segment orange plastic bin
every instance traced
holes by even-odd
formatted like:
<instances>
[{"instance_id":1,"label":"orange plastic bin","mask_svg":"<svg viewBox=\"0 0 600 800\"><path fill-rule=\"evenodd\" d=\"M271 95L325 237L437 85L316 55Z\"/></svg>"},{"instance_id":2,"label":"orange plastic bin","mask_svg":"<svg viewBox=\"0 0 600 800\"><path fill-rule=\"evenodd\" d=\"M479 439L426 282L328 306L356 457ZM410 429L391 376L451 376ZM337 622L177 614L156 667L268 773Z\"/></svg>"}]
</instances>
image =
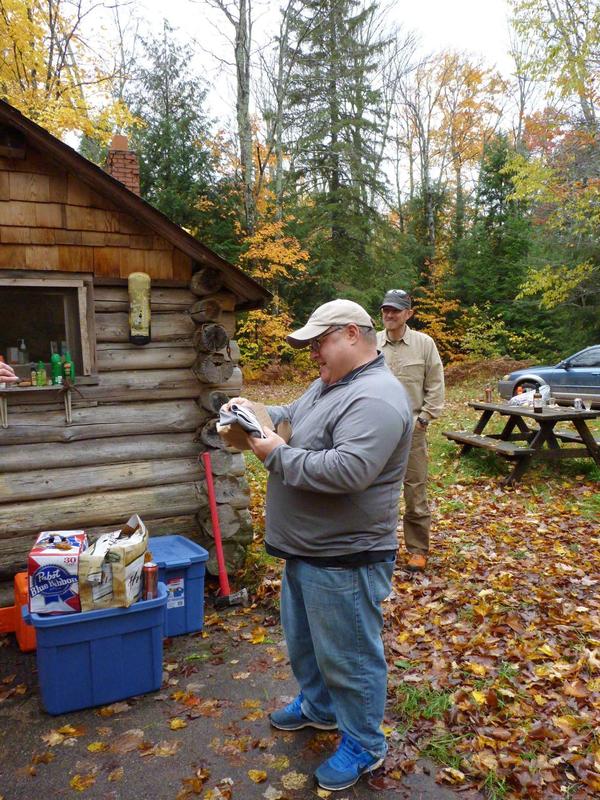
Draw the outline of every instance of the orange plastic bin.
<instances>
[{"instance_id":1,"label":"orange plastic bin","mask_svg":"<svg viewBox=\"0 0 600 800\"><path fill-rule=\"evenodd\" d=\"M22 615L22 606L28 606L28 576L27 572L20 572L15 575L14 580L14 589L15 605L0 609L0 633L14 632L20 649L24 652L29 652L36 649L36 636L34 627L26 623Z\"/></svg>"}]
</instances>

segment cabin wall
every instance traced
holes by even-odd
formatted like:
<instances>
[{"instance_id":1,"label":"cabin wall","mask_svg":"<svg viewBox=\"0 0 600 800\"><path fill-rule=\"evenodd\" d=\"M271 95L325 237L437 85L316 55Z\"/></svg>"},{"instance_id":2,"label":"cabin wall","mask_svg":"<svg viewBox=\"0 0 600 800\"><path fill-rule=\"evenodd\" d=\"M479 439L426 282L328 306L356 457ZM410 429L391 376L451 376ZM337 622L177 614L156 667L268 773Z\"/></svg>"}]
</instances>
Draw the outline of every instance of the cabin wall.
<instances>
[{"instance_id":1,"label":"cabin wall","mask_svg":"<svg viewBox=\"0 0 600 800\"><path fill-rule=\"evenodd\" d=\"M199 296L177 286L152 288L152 342L141 347L128 343L128 296L126 286L102 284L93 286L98 375L96 384L77 384L78 392L72 394L72 424L67 424L62 399L54 395L50 400L33 392L9 395L8 429L0 429L0 577L7 578L23 566L34 537L42 529L83 528L93 533L114 529L133 512L141 515L152 534L181 533L198 541L210 551L209 569L216 570L204 475L197 456L204 448L212 450L214 479L228 564L238 563L252 534L248 509L249 499L242 454L225 450L214 431L215 411L223 397L241 393L242 375L238 365L239 351L234 341L215 355L204 351L198 328L209 321L205 307L218 310L210 315L233 337L235 326L234 297L222 292L199 302Z\"/></svg>"},{"instance_id":2,"label":"cabin wall","mask_svg":"<svg viewBox=\"0 0 600 800\"><path fill-rule=\"evenodd\" d=\"M0 158L0 269L16 270L21 269L93 273L106 278L126 278L132 271L144 271L154 279L190 282L192 271L192 260L166 240L90 188L86 183L60 166L28 144L25 158Z\"/></svg>"}]
</instances>

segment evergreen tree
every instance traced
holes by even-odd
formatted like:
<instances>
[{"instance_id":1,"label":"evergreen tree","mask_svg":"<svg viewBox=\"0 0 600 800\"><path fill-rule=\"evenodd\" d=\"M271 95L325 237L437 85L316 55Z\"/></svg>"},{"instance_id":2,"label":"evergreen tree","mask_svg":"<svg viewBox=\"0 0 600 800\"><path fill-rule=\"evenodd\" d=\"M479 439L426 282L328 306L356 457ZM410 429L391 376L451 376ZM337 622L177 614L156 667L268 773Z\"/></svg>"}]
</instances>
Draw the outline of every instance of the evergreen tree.
<instances>
[{"instance_id":1,"label":"evergreen tree","mask_svg":"<svg viewBox=\"0 0 600 800\"><path fill-rule=\"evenodd\" d=\"M211 143L209 130L210 122L203 110L207 92L204 81L190 70L191 48L176 41L173 30L165 20L162 35L144 41L140 67L135 77L134 88L125 95L130 108L142 123L131 131L132 148L139 153L141 195L172 220L229 258L235 257L238 248L234 226L235 216L233 209L235 202L233 184L219 185L215 175L216 159Z\"/></svg>"},{"instance_id":2,"label":"evergreen tree","mask_svg":"<svg viewBox=\"0 0 600 800\"><path fill-rule=\"evenodd\" d=\"M506 168L511 150L505 135L498 135L485 149L479 177L479 183L475 200L476 208L474 223L470 231L457 246L457 257L452 284L453 291L464 306L489 303L493 309L501 309L508 322L516 315L515 323L522 312L512 304L526 273L526 258L531 242L531 224L522 204L509 198L514 189L510 173Z\"/></svg>"},{"instance_id":3,"label":"evergreen tree","mask_svg":"<svg viewBox=\"0 0 600 800\"><path fill-rule=\"evenodd\" d=\"M330 294L331 284L347 283L368 285L373 272L367 266L367 249L375 213L369 202L374 189L378 190L376 143L381 133L380 94L372 85L385 43L371 34L376 5L363 6L356 0L306 0L298 4L291 28L289 47L294 59L286 112L291 170L291 190L297 201L297 214L311 232L314 278L324 291L315 294Z\"/></svg>"}]
</instances>

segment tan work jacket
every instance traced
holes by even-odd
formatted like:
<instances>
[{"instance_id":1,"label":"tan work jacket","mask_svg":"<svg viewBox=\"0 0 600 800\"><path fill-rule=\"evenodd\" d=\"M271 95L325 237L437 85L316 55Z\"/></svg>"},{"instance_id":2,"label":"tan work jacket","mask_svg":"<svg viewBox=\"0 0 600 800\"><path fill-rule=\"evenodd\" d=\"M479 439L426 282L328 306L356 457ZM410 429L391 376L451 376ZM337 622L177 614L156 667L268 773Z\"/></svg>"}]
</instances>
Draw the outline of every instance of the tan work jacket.
<instances>
[{"instance_id":1,"label":"tan work jacket","mask_svg":"<svg viewBox=\"0 0 600 800\"><path fill-rule=\"evenodd\" d=\"M412 330L407 325L402 339L395 341L389 340L385 329L377 333L377 347L383 354L388 367L405 388L415 417L419 416L429 419L437 418L442 413L444 402L444 377L443 366L434 340L426 334Z\"/></svg>"}]
</instances>

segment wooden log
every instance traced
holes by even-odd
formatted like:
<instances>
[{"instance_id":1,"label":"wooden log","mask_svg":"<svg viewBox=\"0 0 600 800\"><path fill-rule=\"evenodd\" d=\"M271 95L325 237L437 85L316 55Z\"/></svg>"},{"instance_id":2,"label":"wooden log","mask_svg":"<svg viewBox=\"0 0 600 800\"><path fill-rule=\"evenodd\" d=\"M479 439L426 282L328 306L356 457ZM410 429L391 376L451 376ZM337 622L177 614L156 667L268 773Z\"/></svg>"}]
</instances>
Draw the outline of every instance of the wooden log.
<instances>
[{"instance_id":1,"label":"wooden log","mask_svg":"<svg viewBox=\"0 0 600 800\"><path fill-rule=\"evenodd\" d=\"M192 367L196 358L196 353L191 344L191 338L180 343L160 342L154 342L142 348L134 345L123 343L102 343L97 345L98 367L100 372L130 370L128 371L160 369L178 369Z\"/></svg>"},{"instance_id":2,"label":"wooden log","mask_svg":"<svg viewBox=\"0 0 600 800\"><path fill-rule=\"evenodd\" d=\"M231 538L240 530L241 524L241 520L237 510L226 504L217 504L217 514L219 522L220 533L223 540ZM206 517L197 516L201 521L201 529L205 536L214 539L214 534L212 520L210 516Z\"/></svg>"},{"instance_id":3,"label":"wooden log","mask_svg":"<svg viewBox=\"0 0 600 800\"><path fill-rule=\"evenodd\" d=\"M205 418L201 410L193 400L181 400L172 402L155 402L102 405L92 408L72 408L73 423L66 426L64 411L24 414L17 412L9 414L9 428L0 430L0 445L25 444L36 442L67 442L120 436L183 432L197 429Z\"/></svg>"},{"instance_id":4,"label":"wooden log","mask_svg":"<svg viewBox=\"0 0 600 800\"><path fill-rule=\"evenodd\" d=\"M214 484L215 496L217 503L223 503L231 505L234 508L247 508L250 501L250 493L248 483L244 477L225 476L214 476Z\"/></svg>"},{"instance_id":5,"label":"wooden log","mask_svg":"<svg viewBox=\"0 0 600 800\"><path fill-rule=\"evenodd\" d=\"M211 448L220 449L226 449L226 444L216 430L217 419L211 419L198 430L197 435L204 444Z\"/></svg>"},{"instance_id":6,"label":"wooden log","mask_svg":"<svg viewBox=\"0 0 600 800\"><path fill-rule=\"evenodd\" d=\"M190 288L191 292L198 296L203 296L212 294L219 291L223 285L223 274L218 270L211 268L203 268L194 273L190 282Z\"/></svg>"},{"instance_id":7,"label":"wooden log","mask_svg":"<svg viewBox=\"0 0 600 800\"><path fill-rule=\"evenodd\" d=\"M12 445L0 448L0 474L38 470L50 470L63 468L125 463L136 460L147 460L196 457L200 447L194 440L193 432L138 436L121 436L93 441L86 440L63 443ZM238 469L237 462L231 468Z\"/></svg>"},{"instance_id":8,"label":"wooden log","mask_svg":"<svg viewBox=\"0 0 600 800\"><path fill-rule=\"evenodd\" d=\"M151 289L151 312L187 311L197 298L187 289L157 287ZM128 313L129 309L128 291L126 286L112 286L94 285L94 294L95 308L96 312L123 312Z\"/></svg>"},{"instance_id":9,"label":"wooden log","mask_svg":"<svg viewBox=\"0 0 600 800\"><path fill-rule=\"evenodd\" d=\"M235 537L223 542L223 553L228 574L231 574L243 566L246 556L246 549L244 545L235 541ZM206 564L206 568L209 574L214 576L218 575L218 564L214 544L209 538L200 538L199 543L209 552L209 558Z\"/></svg>"},{"instance_id":10,"label":"wooden log","mask_svg":"<svg viewBox=\"0 0 600 800\"><path fill-rule=\"evenodd\" d=\"M234 363L224 358L221 353L213 353L211 354L199 354L196 359L192 367L192 371L201 382L214 385L221 384L228 380L233 375Z\"/></svg>"},{"instance_id":11,"label":"wooden log","mask_svg":"<svg viewBox=\"0 0 600 800\"><path fill-rule=\"evenodd\" d=\"M215 323L206 323L197 327L193 333L192 338L192 343L195 349L201 351L210 353L226 349L230 343L229 337L224 327ZM193 322L188 318L190 323L193 327Z\"/></svg>"},{"instance_id":12,"label":"wooden log","mask_svg":"<svg viewBox=\"0 0 600 800\"><path fill-rule=\"evenodd\" d=\"M234 396L240 395L243 384L243 375L241 369L236 366L233 369L233 373L229 379L223 383L211 385L209 388L212 390L221 391L233 397Z\"/></svg>"},{"instance_id":13,"label":"wooden log","mask_svg":"<svg viewBox=\"0 0 600 800\"><path fill-rule=\"evenodd\" d=\"M219 351L226 359L231 361L235 364L239 363L241 356L240 349L237 341L233 340L229 340L228 345L219 350Z\"/></svg>"},{"instance_id":14,"label":"wooden log","mask_svg":"<svg viewBox=\"0 0 600 800\"><path fill-rule=\"evenodd\" d=\"M86 400L118 402L122 401L127 402L139 400L163 400L185 398L198 398L202 387L190 369L164 369L158 370L120 371L101 373L98 377L98 385L86 385L78 384L78 389ZM73 400L79 404L77 394Z\"/></svg>"},{"instance_id":15,"label":"wooden log","mask_svg":"<svg viewBox=\"0 0 600 800\"><path fill-rule=\"evenodd\" d=\"M228 402L229 398L228 394L224 392L210 388L200 390L199 403L203 408L210 411L214 414L219 412L221 406Z\"/></svg>"},{"instance_id":16,"label":"wooden log","mask_svg":"<svg viewBox=\"0 0 600 800\"><path fill-rule=\"evenodd\" d=\"M225 311L221 313L220 323L225 329L229 337L232 338L235 336L236 327L237 323L237 315L233 312L225 312Z\"/></svg>"},{"instance_id":17,"label":"wooden log","mask_svg":"<svg viewBox=\"0 0 600 800\"><path fill-rule=\"evenodd\" d=\"M168 313L151 313L151 342L188 340L195 333L195 325L187 312L172 312ZM129 318L127 313L95 313L96 336L97 342L118 342L127 343L129 339ZM223 328L225 342L211 349L215 350L220 349L226 345L228 338Z\"/></svg>"},{"instance_id":18,"label":"wooden log","mask_svg":"<svg viewBox=\"0 0 600 800\"><path fill-rule=\"evenodd\" d=\"M203 479L197 457L190 458L127 462L116 464L85 466L80 466L64 469L40 470L12 473L3 473L0 477L0 504L21 501L35 501L42 497L46 500L52 498L69 497L77 494L105 492L118 489L122 490L180 483Z\"/></svg>"},{"instance_id":19,"label":"wooden log","mask_svg":"<svg viewBox=\"0 0 600 800\"><path fill-rule=\"evenodd\" d=\"M0 504L0 559L5 549L7 541L23 537L31 547L31 536L42 530L87 528L95 526L121 524L134 512L139 514L143 519L162 518L166 516L194 514L207 505L204 481L107 492L23 503Z\"/></svg>"},{"instance_id":20,"label":"wooden log","mask_svg":"<svg viewBox=\"0 0 600 800\"><path fill-rule=\"evenodd\" d=\"M220 449L210 451L210 455L213 475L220 475L243 476L245 473L245 463L243 455L238 452L230 452L227 450ZM200 460L200 467L202 474L204 473L203 464Z\"/></svg>"},{"instance_id":21,"label":"wooden log","mask_svg":"<svg viewBox=\"0 0 600 800\"><path fill-rule=\"evenodd\" d=\"M216 299L208 298L195 302L189 309L189 313L192 319L198 324L207 323L217 323L221 320L222 308L220 304Z\"/></svg>"}]
</instances>

